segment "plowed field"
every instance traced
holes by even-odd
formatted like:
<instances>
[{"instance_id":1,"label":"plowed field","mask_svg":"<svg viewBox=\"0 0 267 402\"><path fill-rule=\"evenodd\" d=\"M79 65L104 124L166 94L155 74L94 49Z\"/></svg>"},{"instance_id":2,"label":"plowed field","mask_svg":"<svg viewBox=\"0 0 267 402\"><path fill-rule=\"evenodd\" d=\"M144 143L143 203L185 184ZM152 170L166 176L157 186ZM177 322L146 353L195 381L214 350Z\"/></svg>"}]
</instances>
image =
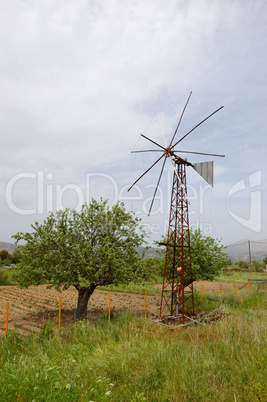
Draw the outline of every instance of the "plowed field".
<instances>
[{"instance_id":1,"label":"plowed field","mask_svg":"<svg viewBox=\"0 0 267 402\"><path fill-rule=\"evenodd\" d=\"M22 335L26 335L32 332L39 332L45 322L48 321L58 322L58 313L59 299L61 296L62 302L61 322L63 327L72 323L75 321L75 313L77 302L77 291L73 288L60 293L53 289L47 289L46 285L36 287L32 286L27 289L21 289L16 286L0 286L0 335L5 334L6 316L6 308L7 302L9 303L8 330L15 329ZM111 299L111 307L112 311L118 311L126 309L130 309L138 314L144 314L144 296L128 293L112 292ZM99 314L108 311L108 292L99 290L96 290L90 299L88 307L88 318L94 320ZM147 296L147 314L157 316L159 311L160 301L160 296ZM203 285L206 292L219 290L220 286L219 282L198 282L194 285L200 291ZM227 283L223 283L223 289L231 287L234 285ZM161 285L154 286L161 288Z\"/></svg>"}]
</instances>

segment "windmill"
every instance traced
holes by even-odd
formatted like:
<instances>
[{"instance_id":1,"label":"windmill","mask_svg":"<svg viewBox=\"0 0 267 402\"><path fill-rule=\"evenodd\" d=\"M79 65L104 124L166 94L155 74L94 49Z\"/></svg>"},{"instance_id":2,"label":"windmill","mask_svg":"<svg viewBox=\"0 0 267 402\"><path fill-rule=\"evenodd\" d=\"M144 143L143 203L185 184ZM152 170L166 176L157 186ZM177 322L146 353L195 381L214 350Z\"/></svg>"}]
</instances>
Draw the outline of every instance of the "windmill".
<instances>
[{"instance_id":1,"label":"windmill","mask_svg":"<svg viewBox=\"0 0 267 402\"><path fill-rule=\"evenodd\" d=\"M152 199L148 214L150 214L167 159L171 161L174 170L173 177L168 229L167 242L158 244L166 246L165 263L162 290L160 309L160 317L163 322L174 323L183 323L194 315L194 304L190 241L188 203L186 176L186 168L191 167L195 170L213 187L213 162L192 163L181 157L181 153L222 157L222 155L193 151L177 150L177 145L203 123L224 107L222 106L208 116L195 126L188 132L175 142L175 138L179 128L185 111L192 93L190 92L171 140L168 146L164 135L165 142L165 146L163 146L143 134L141 136L158 147L156 149L152 149L137 151L132 151L132 153L144 152L160 152L160 156L156 160L130 187L128 191L159 162L163 161L162 167L159 176Z\"/></svg>"}]
</instances>

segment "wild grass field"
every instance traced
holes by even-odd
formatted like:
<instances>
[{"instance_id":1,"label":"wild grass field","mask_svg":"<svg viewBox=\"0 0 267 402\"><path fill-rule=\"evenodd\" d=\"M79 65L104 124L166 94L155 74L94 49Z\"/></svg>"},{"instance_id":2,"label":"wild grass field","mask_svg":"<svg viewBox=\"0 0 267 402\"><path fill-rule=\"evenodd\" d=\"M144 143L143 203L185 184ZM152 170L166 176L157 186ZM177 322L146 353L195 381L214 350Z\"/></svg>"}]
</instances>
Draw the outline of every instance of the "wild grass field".
<instances>
[{"instance_id":1,"label":"wild grass field","mask_svg":"<svg viewBox=\"0 0 267 402\"><path fill-rule=\"evenodd\" d=\"M165 401L267 401L266 377L267 357L266 351L267 331L267 294L254 293L241 304L233 298L228 298L223 311L232 313L213 324L172 330L154 323L130 312L113 315L110 325L105 314L97 319L93 325L88 322L80 322L59 332L55 331L52 323L46 323L40 334L22 337L13 332L0 338L0 399L6 401ZM218 300L211 297L201 300L200 292L195 294L197 309L209 311L218 305Z\"/></svg>"}]
</instances>

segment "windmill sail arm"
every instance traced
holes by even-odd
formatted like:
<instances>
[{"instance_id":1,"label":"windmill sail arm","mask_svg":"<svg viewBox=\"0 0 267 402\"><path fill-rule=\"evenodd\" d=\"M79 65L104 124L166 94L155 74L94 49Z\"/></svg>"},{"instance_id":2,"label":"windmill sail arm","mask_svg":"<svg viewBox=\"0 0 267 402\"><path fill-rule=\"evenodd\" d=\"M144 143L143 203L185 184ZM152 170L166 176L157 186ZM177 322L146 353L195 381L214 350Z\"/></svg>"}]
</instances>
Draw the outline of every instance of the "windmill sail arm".
<instances>
[{"instance_id":1,"label":"windmill sail arm","mask_svg":"<svg viewBox=\"0 0 267 402\"><path fill-rule=\"evenodd\" d=\"M131 151L131 153L138 153L153 152L164 152L164 151L160 149L155 149L157 150L141 150Z\"/></svg>"},{"instance_id":2,"label":"windmill sail arm","mask_svg":"<svg viewBox=\"0 0 267 402\"><path fill-rule=\"evenodd\" d=\"M147 173L157 164L164 155L163 153L147 170L131 185L127 191L130 191L133 186Z\"/></svg>"},{"instance_id":3,"label":"windmill sail arm","mask_svg":"<svg viewBox=\"0 0 267 402\"><path fill-rule=\"evenodd\" d=\"M221 157L225 157L225 155L220 154L206 153L200 152L190 151L174 150L171 152L182 153L187 153L201 155L212 156Z\"/></svg>"},{"instance_id":4,"label":"windmill sail arm","mask_svg":"<svg viewBox=\"0 0 267 402\"><path fill-rule=\"evenodd\" d=\"M150 208L148 213L148 217L149 216L153 205L157 190L161 179L164 168L166 162L167 156L167 154L165 154L165 156L161 171L159 177L154 193L151 203Z\"/></svg>"},{"instance_id":5,"label":"windmill sail arm","mask_svg":"<svg viewBox=\"0 0 267 402\"><path fill-rule=\"evenodd\" d=\"M143 134L140 135L149 141L153 143L159 147L163 149L162 150L166 151L165 150L165 148L148 137L147 137Z\"/></svg>"},{"instance_id":6,"label":"windmill sail arm","mask_svg":"<svg viewBox=\"0 0 267 402\"><path fill-rule=\"evenodd\" d=\"M178 123L175 131L172 138L170 144L170 148L171 146L171 145L175 137L180 125L182 119L186 108L188 104L190 98L192 94L192 90L189 95L186 103L183 110Z\"/></svg>"},{"instance_id":7,"label":"windmill sail arm","mask_svg":"<svg viewBox=\"0 0 267 402\"><path fill-rule=\"evenodd\" d=\"M178 141L173 145L171 146L171 150L179 143L185 138L198 127L204 122L207 120L216 113L221 110L224 106L222 106L216 110L203 120L194 127L187 133Z\"/></svg>"}]
</instances>

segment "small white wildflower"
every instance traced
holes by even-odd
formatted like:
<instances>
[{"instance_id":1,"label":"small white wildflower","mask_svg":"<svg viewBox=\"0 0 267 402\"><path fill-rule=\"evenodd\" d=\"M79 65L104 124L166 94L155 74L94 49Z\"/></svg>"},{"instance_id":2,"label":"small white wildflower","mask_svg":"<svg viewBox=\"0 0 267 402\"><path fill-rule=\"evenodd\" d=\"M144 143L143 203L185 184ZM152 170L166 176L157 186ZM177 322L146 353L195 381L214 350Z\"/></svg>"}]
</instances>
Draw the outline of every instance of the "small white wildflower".
<instances>
[{"instance_id":1,"label":"small white wildflower","mask_svg":"<svg viewBox=\"0 0 267 402\"><path fill-rule=\"evenodd\" d=\"M113 383L109 383L109 385L113 387L115 385Z\"/></svg>"},{"instance_id":2,"label":"small white wildflower","mask_svg":"<svg viewBox=\"0 0 267 402\"><path fill-rule=\"evenodd\" d=\"M109 391L106 392L105 395L109 396L111 393L110 389Z\"/></svg>"},{"instance_id":3,"label":"small white wildflower","mask_svg":"<svg viewBox=\"0 0 267 402\"><path fill-rule=\"evenodd\" d=\"M66 383L66 388L69 389L71 388L71 384L69 382L67 385Z\"/></svg>"},{"instance_id":4,"label":"small white wildflower","mask_svg":"<svg viewBox=\"0 0 267 402\"><path fill-rule=\"evenodd\" d=\"M76 363L76 359L75 361L73 358L72 363Z\"/></svg>"}]
</instances>

